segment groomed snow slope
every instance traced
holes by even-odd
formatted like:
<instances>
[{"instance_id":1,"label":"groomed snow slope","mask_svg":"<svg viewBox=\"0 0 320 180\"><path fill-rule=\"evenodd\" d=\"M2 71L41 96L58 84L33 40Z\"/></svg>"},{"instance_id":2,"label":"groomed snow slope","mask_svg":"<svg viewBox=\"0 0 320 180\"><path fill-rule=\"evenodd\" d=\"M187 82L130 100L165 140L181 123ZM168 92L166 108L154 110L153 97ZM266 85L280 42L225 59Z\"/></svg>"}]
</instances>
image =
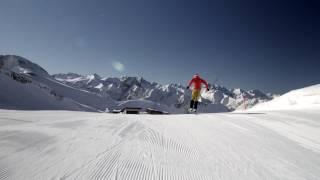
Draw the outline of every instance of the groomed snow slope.
<instances>
[{"instance_id":1,"label":"groomed snow slope","mask_svg":"<svg viewBox=\"0 0 320 180\"><path fill-rule=\"evenodd\" d=\"M226 180L230 179L239 180L275 179L280 180L318 180L320 176L320 110L292 111L283 111L263 113L232 113L185 115L165 115L161 116L109 114L59 111L16 111L0 110L0 179L30 180L37 179L87 179L148 180L155 179L176 180L181 179L200 180Z\"/></svg>"}]
</instances>

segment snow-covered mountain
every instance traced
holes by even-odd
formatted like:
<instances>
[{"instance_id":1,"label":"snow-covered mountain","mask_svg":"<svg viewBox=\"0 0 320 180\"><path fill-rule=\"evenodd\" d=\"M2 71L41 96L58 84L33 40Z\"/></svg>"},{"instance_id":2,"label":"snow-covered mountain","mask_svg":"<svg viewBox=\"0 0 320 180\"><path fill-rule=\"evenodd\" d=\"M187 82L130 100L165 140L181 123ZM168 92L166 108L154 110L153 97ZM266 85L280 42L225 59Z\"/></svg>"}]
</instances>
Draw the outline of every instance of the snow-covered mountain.
<instances>
[{"instance_id":1,"label":"snow-covered mountain","mask_svg":"<svg viewBox=\"0 0 320 180\"><path fill-rule=\"evenodd\" d=\"M140 77L123 77L119 78L115 77L103 78L97 74L89 75L82 75L74 73L49 75L46 70L34 63L22 57L10 55L0 56L0 107L12 109L53 109L76 110L104 111L107 110L120 109L124 106L135 106L147 108L153 108L171 113L184 113L188 107L192 92L181 85L175 84L162 85L155 82L150 82ZM228 89L222 86L211 84L209 92L202 92L202 98L199 107L199 112L224 112L239 109L249 108L258 103L270 100L273 97L258 90L247 91L240 89Z\"/></svg>"},{"instance_id":2,"label":"snow-covered mountain","mask_svg":"<svg viewBox=\"0 0 320 180\"><path fill-rule=\"evenodd\" d=\"M5 55L7 56L0 55L0 69L11 71L16 73L23 74L34 75L47 77L49 76L48 72L38 65L22 57L18 56L10 55Z\"/></svg>"},{"instance_id":3,"label":"snow-covered mountain","mask_svg":"<svg viewBox=\"0 0 320 180\"><path fill-rule=\"evenodd\" d=\"M101 78L98 74L90 75L81 75L73 73L69 73L67 74L58 74L52 75L55 79L70 86L92 92L98 93L103 96L108 95L116 101L140 100L147 100L162 104L170 108L180 109L182 111L188 107L191 96L191 91L186 89L184 86L175 84L162 85L154 82L150 82L142 78L135 77L107 78ZM222 86L210 84L210 91L206 92L202 92L202 101L200 109L205 112L218 112L215 110L218 106L219 111L231 111L240 108L249 108L259 103L267 101L272 99L272 96L266 94L258 90L254 90L246 91L242 89L228 89ZM215 105L215 108L209 108Z\"/></svg>"},{"instance_id":4,"label":"snow-covered mountain","mask_svg":"<svg viewBox=\"0 0 320 180\"><path fill-rule=\"evenodd\" d=\"M104 111L107 107L115 105L113 101L109 96L101 96L97 94L72 87L58 81L53 78L42 68L38 65L33 63L26 59L18 56L7 55L5 56L0 56L0 108L7 109L50 110L54 109L65 110L90 111Z\"/></svg>"}]
</instances>

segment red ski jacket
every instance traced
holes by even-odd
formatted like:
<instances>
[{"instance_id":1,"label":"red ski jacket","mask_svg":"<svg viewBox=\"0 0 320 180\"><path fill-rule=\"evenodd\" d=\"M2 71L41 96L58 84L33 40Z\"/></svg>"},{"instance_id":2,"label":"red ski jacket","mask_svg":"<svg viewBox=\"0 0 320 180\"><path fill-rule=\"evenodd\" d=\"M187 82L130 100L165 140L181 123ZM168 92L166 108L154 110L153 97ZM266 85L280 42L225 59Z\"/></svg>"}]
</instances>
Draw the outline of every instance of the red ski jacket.
<instances>
[{"instance_id":1,"label":"red ski jacket","mask_svg":"<svg viewBox=\"0 0 320 180\"><path fill-rule=\"evenodd\" d=\"M194 85L194 90L201 90L201 85L202 83L205 84L206 88L209 89L208 84L205 80L201 79L198 75L195 75L191 81L190 81L188 86L190 87L193 83Z\"/></svg>"}]
</instances>

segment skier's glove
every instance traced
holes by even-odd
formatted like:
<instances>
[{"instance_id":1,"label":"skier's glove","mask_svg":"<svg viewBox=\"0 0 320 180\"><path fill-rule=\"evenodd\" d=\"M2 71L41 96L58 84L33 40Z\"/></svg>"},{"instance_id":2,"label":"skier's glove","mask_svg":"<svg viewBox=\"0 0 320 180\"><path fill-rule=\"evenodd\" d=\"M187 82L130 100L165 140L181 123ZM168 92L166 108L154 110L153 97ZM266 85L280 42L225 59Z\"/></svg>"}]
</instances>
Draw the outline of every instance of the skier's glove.
<instances>
[{"instance_id":1,"label":"skier's glove","mask_svg":"<svg viewBox=\"0 0 320 180\"><path fill-rule=\"evenodd\" d=\"M207 88L207 91L209 91L209 88Z\"/></svg>"},{"instance_id":2,"label":"skier's glove","mask_svg":"<svg viewBox=\"0 0 320 180\"><path fill-rule=\"evenodd\" d=\"M191 87L187 86L186 88L189 89Z\"/></svg>"}]
</instances>

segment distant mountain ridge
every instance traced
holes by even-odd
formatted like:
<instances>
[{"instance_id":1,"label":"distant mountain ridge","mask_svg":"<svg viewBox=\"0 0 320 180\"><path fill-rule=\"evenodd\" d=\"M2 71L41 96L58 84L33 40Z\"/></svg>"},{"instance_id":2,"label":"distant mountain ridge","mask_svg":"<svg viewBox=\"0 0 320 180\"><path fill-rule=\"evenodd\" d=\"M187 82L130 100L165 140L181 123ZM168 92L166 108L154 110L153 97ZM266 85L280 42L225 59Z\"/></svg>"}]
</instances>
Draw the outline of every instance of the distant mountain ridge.
<instances>
[{"instance_id":1,"label":"distant mountain ridge","mask_svg":"<svg viewBox=\"0 0 320 180\"><path fill-rule=\"evenodd\" d=\"M22 105L18 103L11 103L20 100L12 98L15 96L4 98L5 94L0 94L0 100L5 99L0 106L5 108L8 104L12 108L23 109L23 106L32 105L33 109L50 109L51 106L46 106L49 104L55 104L54 109L69 110L103 111L117 109L124 107L130 104L130 106L140 106L153 108L171 113L184 113L188 107L192 92L181 85L175 84L162 85L155 82L150 82L141 77L115 77L103 78L97 74L87 75L82 75L74 73L60 74L49 75L45 69L38 65L20 56L7 55L5 56L0 56L0 80L1 84L13 84L13 88L23 87L19 89L5 89L5 86L1 86L0 90L13 93L23 93L33 97ZM210 84L210 91L203 92L199 109L200 112L222 112L231 111L241 108L248 108L262 102L268 101L272 99L272 95L266 94L259 90L246 91L241 89L230 89L214 84ZM23 77L32 81L27 85L18 85L17 78L13 78L13 76ZM39 99L36 94L47 94L45 98ZM39 102L36 106L31 99L38 99ZM47 87L43 89L36 87L43 87ZM58 97L64 97L59 99Z\"/></svg>"},{"instance_id":2,"label":"distant mountain ridge","mask_svg":"<svg viewBox=\"0 0 320 180\"><path fill-rule=\"evenodd\" d=\"M98 74L88 75L81 75L73 73L69 73L65 74L58 74L52 75L55 79L68 85L74 87L104 95L108 95L116 101L124 101L141 99L148 100L165 105L170 107L173 106L176 108L187 107L189 103L191 92L181 85L175 84L162 85L155 82L150 82L142 78L125 76L120 78L113 77L111 78L102 78ZM272 95L266 94L259 90L254 90L246 91L242 89L228 89L225 87L213 84L209 84L210 88L208 92L202 91L202 100L203 104L208 105L213 104L218 105L222 105L230 111L240 108L249 108L261 102L263 102L273 99Z\"/></svg>"}]
</instances>

